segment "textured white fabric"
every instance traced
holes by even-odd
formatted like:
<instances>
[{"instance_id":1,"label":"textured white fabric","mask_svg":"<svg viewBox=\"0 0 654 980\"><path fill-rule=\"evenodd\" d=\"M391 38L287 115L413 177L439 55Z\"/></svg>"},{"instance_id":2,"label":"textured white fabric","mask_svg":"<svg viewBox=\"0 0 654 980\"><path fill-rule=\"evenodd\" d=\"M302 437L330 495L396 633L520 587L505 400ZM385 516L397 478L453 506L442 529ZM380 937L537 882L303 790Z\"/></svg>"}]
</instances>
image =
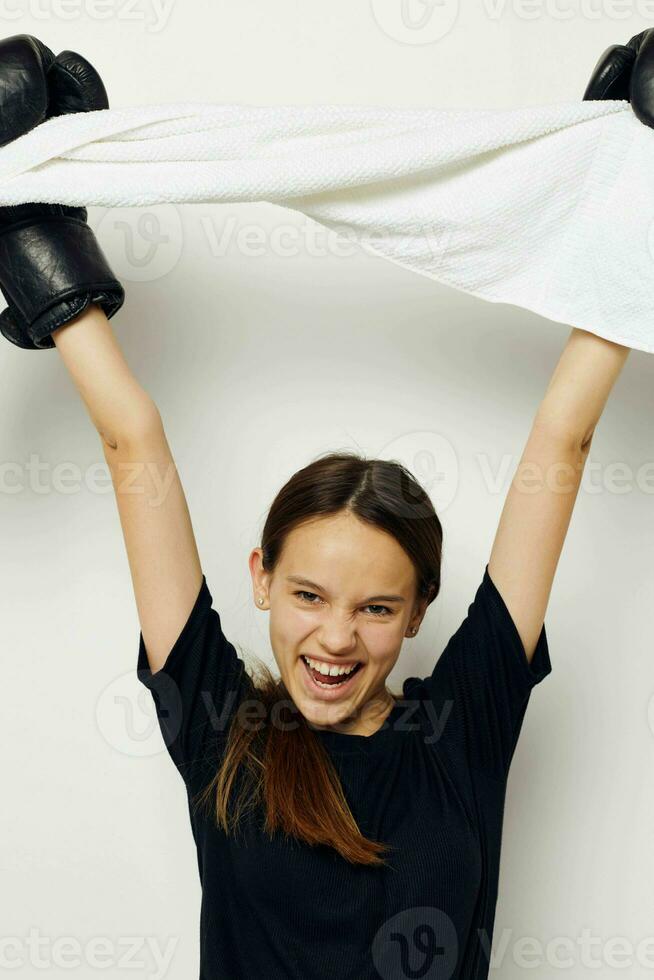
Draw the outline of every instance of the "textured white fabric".
<instances>
[{"instance_id":1,"label":"textured white fabric","mask_svg":"<svg viewBox=\"0 0 654 980\"><path fill-rule=\"evenodd\" d=\"M329 228L343 230L362 247L414 271L490 301L514 304L638 349L654 352L654 131L639 122L626 101L596 101L503 110L448 110L346 106L249 106L190 103L122 108L63 116L48 121L0 150L0 204L42 201L91 206L145 206L158 203L267 201L300 211Z\"/></svg>"}]
</instances>

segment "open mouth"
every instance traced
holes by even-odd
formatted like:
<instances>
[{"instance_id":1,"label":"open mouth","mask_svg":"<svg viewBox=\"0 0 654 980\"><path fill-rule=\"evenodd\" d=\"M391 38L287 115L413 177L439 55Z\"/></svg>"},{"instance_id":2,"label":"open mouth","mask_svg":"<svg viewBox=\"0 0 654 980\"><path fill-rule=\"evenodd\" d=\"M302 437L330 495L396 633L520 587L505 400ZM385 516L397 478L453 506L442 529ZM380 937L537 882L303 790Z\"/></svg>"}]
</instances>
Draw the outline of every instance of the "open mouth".
<instances>
[{"instance_id":1,"label":"open mouth","mask_svg":"<svg viewBox=\"0 0 654 980\"><path fill-rule=\"evenodd\" d=\"M361 662L357 663L349 673L332 676L322 674L321 672L311 667L304 655L300 656L310 677L312 682L318 687L327 690L337 688L342 688L349 684L363 666Z\"/></svg>"}]
</instances>

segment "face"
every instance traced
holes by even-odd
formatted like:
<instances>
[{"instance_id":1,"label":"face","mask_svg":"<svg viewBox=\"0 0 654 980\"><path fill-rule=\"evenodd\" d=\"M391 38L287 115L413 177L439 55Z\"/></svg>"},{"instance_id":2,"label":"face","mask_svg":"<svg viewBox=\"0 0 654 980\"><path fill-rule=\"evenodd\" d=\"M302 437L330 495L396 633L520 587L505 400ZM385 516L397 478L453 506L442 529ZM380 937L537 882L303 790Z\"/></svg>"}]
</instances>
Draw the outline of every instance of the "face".
<instances>
[{"instance_id":1,"label":"face","mask_svg":"<svg viewBox=\"0 0 654 980\"><path fill-rule=\"evenodd\" d=\"M259 547L249 555L256 608L270 610L270 642L282 678L295 704L310 723L320 728L332 728L352 734L369 734L379 728L393 704L384 682L397 661L403 639L420 623L427 604L416 599L417 575L410 559L392 535L362 522L348 511L308 522L290 532L273 574L263 571ZM333 676L333 668L352 668L351 673ZM330 677L326 680L323 672L329 669Z\"/></svg>"}]
</instances>

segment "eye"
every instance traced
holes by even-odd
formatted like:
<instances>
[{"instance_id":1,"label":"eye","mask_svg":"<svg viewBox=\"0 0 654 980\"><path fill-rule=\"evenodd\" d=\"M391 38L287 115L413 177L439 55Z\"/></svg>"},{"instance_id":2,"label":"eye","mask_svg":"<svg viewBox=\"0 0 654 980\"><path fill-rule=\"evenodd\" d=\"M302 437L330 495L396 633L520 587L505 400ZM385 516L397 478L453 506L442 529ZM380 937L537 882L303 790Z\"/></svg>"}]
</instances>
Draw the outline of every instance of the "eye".
<instances>
[{"instance_id":1,"label":"eye","mask_svg":"<svg viewBox=\"0 0 654 980\"><path fill-rule=\"evenodd\" d=\"M298 591L294 593L294 595L301 597L303 602L304 601L310 604L317 604L310 601L312 600L308 600L304 597L312 596L315 598L319 598L314 593L303 591Z\"/></svg>"},{"instance_id":2,"label":"eye","mask_svg":"<svg viewBox=\"0 0 654 980\"><path fill-rule=\"evenodd\" d=\"M373 615L381 617L392 614L392 610L387 607L380 605L370 605L364 608L380 610L384 611L380 613L373 613Z\"/></svg>"},{"instance_id":3,"label":"eye","mask_svg":"<svg viewBox=\"0 0 654 980\"><path fill-rule=\"evenodd\" d=\"M393 610L382 605L374 605L373 604L363 607L364 609L377 610L371 614L378 618L384 618L387 616L392 614ZM303 591L297 591L293 594L297 596L306 604L317 605L311 598L305 598L307 597L318 598L320 597L311 592Z\"/></svg>"}]
</instances>

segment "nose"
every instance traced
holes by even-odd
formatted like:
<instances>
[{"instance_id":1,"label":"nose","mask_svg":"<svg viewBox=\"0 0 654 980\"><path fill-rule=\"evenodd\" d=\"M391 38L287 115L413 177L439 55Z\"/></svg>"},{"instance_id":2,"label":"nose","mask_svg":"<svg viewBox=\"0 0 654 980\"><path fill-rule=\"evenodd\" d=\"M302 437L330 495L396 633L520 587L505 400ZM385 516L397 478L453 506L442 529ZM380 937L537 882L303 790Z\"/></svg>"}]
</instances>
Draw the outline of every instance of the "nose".
<instances>
[{"instance_id":1,"label":"nose","mask_svg":"<svg viewBox=\"0 0 654 980\"><path fill-rule=\"evenodd\" d=\"M319 638L320 643L325 653L334 657L352 655L357 646L357 637L355 627L340 617L335 616L322 623Z\"/></svg>"}]
</instances>

